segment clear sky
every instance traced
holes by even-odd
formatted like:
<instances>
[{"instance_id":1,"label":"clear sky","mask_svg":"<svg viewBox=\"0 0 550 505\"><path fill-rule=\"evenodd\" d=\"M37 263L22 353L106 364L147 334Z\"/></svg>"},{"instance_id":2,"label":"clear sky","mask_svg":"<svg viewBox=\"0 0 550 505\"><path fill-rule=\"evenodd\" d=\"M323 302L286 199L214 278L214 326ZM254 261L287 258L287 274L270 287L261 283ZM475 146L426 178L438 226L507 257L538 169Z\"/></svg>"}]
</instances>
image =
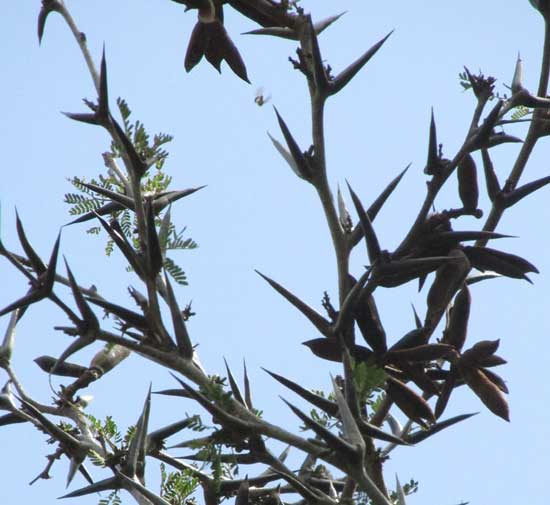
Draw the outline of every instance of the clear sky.
<instances>
[{"instance_id":1,"label":"clear sky","mask_svg":"<svg viewBox=\"0 0 550 505\"><path fill-rule=\"evenodd\" d=\"M253 271L258 268L319 309L324 290L336 298L335 259L321 208L311 187L297 179L273 148L266 131L281 139L271 104L276 105L303 148L310 144L306 83L288 62L296 43L239 34L257 26L226 9L226 25L246 63L252 86L241 81L223 64L221 76L204 61L188 75L182 64L196 14L169 0L68 2L68 6L86 36L97 64L105 43L111 103L121 95L150 131L174 134L166 167L175 188L209 185L173 207L172 216L201 247L174 256L187 272L190 286L176 289L181 305L191 300L197 314L188 326L207 372L224 374L223 356L239 376L242 359L246 357L256 404L266 417L297 433L299 424L277 396L300 402L260 370L262 366L314 388L327 390L338 367L314 357L300 342L317 337L312 327ZM542 19L527 1L387 2L304 0L300 3L318 19L347 10L347 14L322 34L320 42L324 58L337 72L392 29L396 31L359 76L327 105L327 152L331 187L349 181L366 205L409 162L412 167L375 223L383 247L392 250L409 227L425 194L424 173L430 108L434 107L439 140L450 158L464 139L475 103L471 94L462 91L457 77L463 66L495 76L501 93L510 84L518 51L524 62L526 88L536 90L542 45ZM532 276L534 284L501 278L472 286L473 307L467 344L483 339L502 339L499 353L510 362L497 371L508 380L511 424L491 415L474 394L464 388L456 392L446 415L480 411L479 415L413 448L395 450L386 466L388 482L413 478L421 482L419 492L408 500L409 505L504 504L546 505L550 424L547 339L550 327L549 191L545 188L507 213L498 230L520 238L500 240L495 247L524 256L539 267L541 274ZM78 49L60 16L50 15L41 48L36 39L36 23L40 1L5 2L0 19L3 109L0 118L0 143L2 147L1 236L8 248L19 251L13 210L17 207L33 246L47 258L60 226L70 220L62 196L72 190L66 178L76 175L92 178L103 170L102 155L110 143L103 130L68 120L59 111L82 112L82 99L97 97ZM46 465L45 436L22 424L0 429L0 504L53 503L64 491L67 461L55 464L51 480L27 485ZM88 389L96 397L89 410L99 418L111 413L122 427L135 423L150 381L156 390L175 386L167 371L133 356L109 376ZM18 330L14 366L28 392L47 403L52 395L44 375L32 361L38 355L60 353L70 341L52 327L68 323L49 301L31 307ZM81 285L95 285L107 296L131 307L125 287L137 281L131 274L120 274L123 263L118 254L108 260L102 255L104 240L85 235L83 225L63 230L62 249ZM392 340L413 328L411 303L423 312L427 293L411 283L402 288L377 292L381 317ZM189 402L154 397L151 424L155 428L199 411ZM0 307L26 292L26 281L4 261L0 263ZM524 183L549 174L549 141L540 141L524 176ZM494 162L501 181L505 180L519 148L515 145L495 148ZM439 208L459 206L455 181L435 204ZM353 273L359 276L368 261L363 246L353 256ZM259 108L253 101L258 86L272 97L270 104ZM74 358L85 365L100 344ZM483 223L471 219L461 225L478 230ZM98 496L78 500L83 505L97 503ZM482 209L489 209L482 179ZM86 484L78 475L70 489ZM507 131L521 136L525 131L518 126ZM91 468L96 479L108 474ZM8 316L0 320L2 333L7 325Z\"/></svg>"}]
</instances>

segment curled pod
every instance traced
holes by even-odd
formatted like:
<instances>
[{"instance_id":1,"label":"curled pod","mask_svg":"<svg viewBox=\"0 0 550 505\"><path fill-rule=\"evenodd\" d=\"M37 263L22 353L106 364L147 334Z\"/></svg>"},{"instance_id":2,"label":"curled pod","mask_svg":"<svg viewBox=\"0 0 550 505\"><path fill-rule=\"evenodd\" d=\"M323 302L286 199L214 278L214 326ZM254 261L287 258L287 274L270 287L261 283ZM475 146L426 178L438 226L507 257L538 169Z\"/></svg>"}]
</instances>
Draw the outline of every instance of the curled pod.
<instances>
[{"instance_id":1,"label":"curled pod","mask_svg":"<svg viewBox=\"0 0 550 505\"><path fill-rule=\"evenodd\" d=\"M427 296L427 312L424 326L433 329L436 327L452 298L463 283L470 269L470 262L462 250L458 249L453 249L448 255L451 261L449 261L438 268L435 278Z\"/></svg>"},{"instance_id":2,"label":"curled pod","mask_svg":"<svg viewBox=\"0 0 550 505\"><path fill-rule=\"evenodd\" d=\"M467 328L471 304L471 298L469 290L465 283L455 298L455 299L449 315L448 324L443 336L443 342L452 346L458 351L460 351L464 345L467 335Z\"/></svg>"},{"instance_id":3,"label":"curled pod","mask_svg":"<svg viewBox=\"0 0 550 505\"><path fill-rule=\"evenodd\" d=\"M479 192L477 180L477 171L475 162L470 154L466 154L458 165L457 170L458 185L459 195L465 209L469 210L473 210L477 209L479 197Z\"/></svg>"},{"instance_id":4,"label":"curled pod","mask_svg":"<svg viewBox=\"0 0 550 505\"><path fill-rule=\"evenodd\" d=\"M396 404L410 419L423 425L422 419L426 420L430 422L435 422L435 417L430 407L426 401L403 383L395 378L388 376L386 387L386 391L388 395Z\"/></svg>"},{"instance_id":5,"label":"curled pod","mask_svg":"<svg viewBox=\"0 0 550 505\"><path fill-rule=\"evenodd\" d=\"M507 421L510 421L508 404L501 391L480 369L471 367L459 366L460 374L466 383L480 399L488 409L496 415Z\"/></svg>"},{"instance_id":6,"label":"curled pod","mask_svg":"<svg viewBox=\"0 0 550 505\"><path fill-rule=\"evenodd\" d=\"M471 348L464 352L460 358L459 361L462 366L479 366L485 360L489 358L495 353L499 346L500 340L498 339L493 341L488 340L484 340L477 343Z\"/></svg>"}]
</instances>

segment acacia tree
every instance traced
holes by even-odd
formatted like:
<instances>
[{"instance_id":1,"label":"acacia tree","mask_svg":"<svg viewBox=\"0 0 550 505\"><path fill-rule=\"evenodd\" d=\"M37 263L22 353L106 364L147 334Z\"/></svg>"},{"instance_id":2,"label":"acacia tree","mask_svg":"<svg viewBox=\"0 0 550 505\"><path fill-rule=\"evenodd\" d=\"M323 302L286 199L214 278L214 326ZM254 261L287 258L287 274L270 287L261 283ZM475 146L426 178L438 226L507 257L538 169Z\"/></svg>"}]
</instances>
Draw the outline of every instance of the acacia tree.
<instances>
[{"instance_id":1,"label":"acacia tree","mask_svg":"<svg viewBox=\"0 0 550 505\"><path fill-rule=\"evenodd\" d=\"M325 103L342 90L385 43L387 35L341 72L334 72L322 57L317 36L339 16L316 23L294 3L262 1L178 2L199 13L184 60L188 72L204 58L217 69L224 60L239 78L249 80L246 64L223 21L223 9L232 8L261 26L254 34L295 39L300 47L291 64L304 76L311 98L311 147L299 145L280 113L275 111L283 139L272 138L273 144L294 172L318 193L336 256L337 296L323 298L324 315L263 273L259 275L309 320L320 335L304 343L321 359L343 364L330 392L313 391L272 371L267 372L285 387L315 406L310 416L289 402L288 406L310 432L302 436L271 422L255 409L247 371L241 388L229 368L218 374L207 374L197 359L196 339L187 329L193 308L178 305L172 284L185 282L184 273L168 255L170 250L194 246L171 221L171 205L199 189L172 190L164 170L166 135L148 137L141 123L133 123L126 102L109 100L106 57L96 69L84 37L62 1L43 1L37 26L40 40L51 12L62 14L84 56L97 91L97 101L86 101L87 111L67 114L68 118L102 127L112 139L111 151L105 156L106 172L90 183L74 177L77 192L66 195L76 217L71 224L94 223L108 235L107 251L120 250L136 278L130 291L135 305L112 303L107 293L80 285L68 266L59 267L59 236L48 259L42 258L31 245L20 219L15 223L23 252L16 253L2 244L2 255L31 282L28 293L0 311L9 321L2 349L2 366L10 380L5 387L3 424L30 423L54 441L55 449L39 478L45 478L58 457L70 458L69 483L78 471L91 483L65 495L71 498L104 490L112 501L123 488L141 503L181 503L201 488L208 504L236 495L239 503L304 499L308 502L369 501L376 504L403 503L415 484L387 486L383 470L388 455L400 446L415 445L471 415L447 417L445 411L453 389L466 384L494 414L508 420L507 385L492 369L505 361L496 353L499 341L466 342L471 284L501 276L523 279L537 269L525 259L485 244L505 236L494 231L504 211L549 182L547 177L521 185L519 181L536 141L547 134L548 26L550 7L537 3L546 25L544 58L538 91L530 91L523 86L521 59L517 63L509 97L496 96L493 78L465 70L462 81L475 97L473 117L463 143L450 160L444 157L438 141L434 116L429 126L426 197L411 227L395 250L387 251L378 239L375 218L404 175L402 171L368 207L351 188L333 191L328 181L323 119ZM191 399L212 416L211 423L194 414L156 431L148 427L152 396L148 393L135 425L123 438L111 420L100 421L90 416L82 391L98 380L114 380L113 369L132 352L173 371L175 387L162 394ZM75 378L61 380L51 404L28 395L11 363L16 326L31 305L49 298L67 315L58 328L74 339L60 356L40 356L36 362L48 375ZM417 278L421 288L431 272L435 274L426 289L427 310L415 317L414 328L398 339L388 336L376 306L377 288L396 288ZM506 184L496 176L490 152L502 144L523 141ZM479 199L477 157L491 204L479 230L454 231L450 224L467 216L483 217ZM178 446L194 449L190 465L165 452L165 439L183 430L200 431ZM440 204L443 210L430 214L435 199L456 172L461 207ZM164 462L161 490L146 487L145 461ZM274 456L271 442L278 441L305 455L297 471L285 463L287 452ZM74 353L99 341L107 343L86 367L72 362ZM368 267L360 272L349 269L350 251L366 243ZM524 140L502 132L501 125L528 120L530 126ZM104 479L93 482L84 464L89 461L105 469ZM60 297L58 285L69 286L73 301ZM409 419L403 428L394 421L398 409ZM107 312L109 319L98 319L98 309ZM354 221L347 207L352 206L357 217ZM246 464L262 464L248 472Z\"/></svg>"}]
</instances>

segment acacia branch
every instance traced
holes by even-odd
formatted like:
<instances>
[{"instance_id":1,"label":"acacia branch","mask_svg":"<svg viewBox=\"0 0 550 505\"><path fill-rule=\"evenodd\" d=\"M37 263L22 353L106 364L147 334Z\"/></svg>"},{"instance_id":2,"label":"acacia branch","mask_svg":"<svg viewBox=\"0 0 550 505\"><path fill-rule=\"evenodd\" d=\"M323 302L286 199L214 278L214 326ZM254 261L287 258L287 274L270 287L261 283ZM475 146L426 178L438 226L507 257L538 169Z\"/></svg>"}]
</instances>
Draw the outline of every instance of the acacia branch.
<instances>
[{"instance_id":1,"label":"acacia branch","mask_svg":"<svg viewBox=\"0 0 550 505\"><path fill-rule=\"evenodd\" d=\"M517 186L533 150L539 138L539 132L542 121L539 121L541 110L535 110L524 142L508 178L505 186L508 191L514 190ZM547 95L550 72L550 22L545 19L544 24L544 39L541 66L537 96L544 97ZM503 215L506 208L501 205L498 199L495 199L489 215L482 230L490 231L494 231ZM487 240L479 240L476 245L482 246L486 245Z\"/></svg>"}]
</instances>

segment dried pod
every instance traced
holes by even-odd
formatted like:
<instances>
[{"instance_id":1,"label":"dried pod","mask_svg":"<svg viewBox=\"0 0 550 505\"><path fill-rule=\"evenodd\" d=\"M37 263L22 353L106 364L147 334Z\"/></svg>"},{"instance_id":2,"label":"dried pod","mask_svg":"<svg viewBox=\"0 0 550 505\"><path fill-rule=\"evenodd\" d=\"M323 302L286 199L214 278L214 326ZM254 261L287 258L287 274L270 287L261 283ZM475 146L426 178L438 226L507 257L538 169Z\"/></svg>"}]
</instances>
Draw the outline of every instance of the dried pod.
<instances>
[{"instance_id":1,"label":"dried pod","mask_svg":"<svg viewBox=\"0 0 550 505\"><path fill-rule=\"evenodd\" d=\"M55 369L54 375L77 378L81 376L88 368L77 364L65 362L56 367L57 359L51 356L44 355L37 358L33 361L44 371L50 373Z\"/></svg>"},{"instance_id":2,"label":"dried pod","mask_svg":"<svg viewBox=\"0 0 550 505\"><path fill-rule=\"evenodd\" d=\"M389 376L386 385L386 391L389 396L403 412L412 420L422 425L422 419L428 420L430 422L435 422L434 414L426 401L403 383L395 378Z\"/></svg>"},{"instance_id":3,"label":"dried pod","mask_svg":"<svg viewBox=\"0 0 550 505\"><path fill-rule=\"evenodd\" d=\"M104 348L99 351L91 360L89 368L98 370L101 375L103 375L111 370L115 367L122 361L129 356L131 351L125 347L118 345L106 344Z\"/></svg>"},{"instance_id":4,"label":"dried pod","mask_svg":"<svg viewBox=\"0 0 550 505\"><path fill-rule=\"evenodd\" d=\"M390 348L390 351L396 351L402 349L406 349L423 345L427 343L427 337L426 333L423 328L415 328L407 333L397 342Z\"/></svg>"},{"instance_id":5,"label":"dried pod","mask_svg":"<svg viewBox=\"0 0 550 505\"><path fill-rule=\"evenodd\" d=\"M477 209L479 197L479 192L477 180L477 171L475 162L470 154L466 154L459 164L457 170L459 195L465 209L469 210L473 210Z\"/></svg>"},{"instance_id":6,"label":"dried pod","mask_svg":"<svg viewBox=\"0 0 550 505\"><path fill-rule=\"evenodd\" d=\"M457 261L449 262L443 265L438 269L433 283L428 293L427 302L428 307L426 316L424 326L434 330L440 319L457 290L461 287L470 269L470 263L464 253L459 249L455 249L450 252L448 256L456 259Z\"/></svg>"},{"instance_id":7,"label":"dried pod","mask_svg":"<svg viewBox=\"0 0 550 505\"><path fill-rule=\"evenodd\" d=\"M399 365L404 375L408 379L421 389L423 393L432 396L438 396L440 392L439 386L425 373L424 366L418 363L400 362Z\"/></svg>"},{"instance_id":8,"label":"dried pod","mask_svg":"<svg viewBox=\"0 0 550 505\"><path fill-rule=\"evenodd\" d=\"M479 366L482 361L488 358L495 353L499 346L500 340L497 339L493 341L487 340L481 341L477 343L471 348L465 351L460 358L459 361L462 366Z\"/></svg>"},{"instance_id":9,"label":"dried pod","mask_svg":"<svg viewBox=\"0 0 550 505\"><path fill-rule=\"evenodd\" d=\"M301 343L306 346L317 356L323 359L336 362L342 362L342 348L340 343L338 340L331 338L318 338ZM356 359L363 361L369 360L373 352L363 346L355 345L350 350L350 354Z\"/></svg>"},{"instance_id":10,"label":"dried pod","mask_svg":"<svg viewBox=\"0 0 550 505\"><path fill-rule=\"evenodd\" d=\"M509 408L507 402L499 388L492 382L488 378L479 368L464 367L459 367L460 374L466 383L481 400L489 410L506 421L510 421L509 414Z\"/></svg>"},{"instance_id":11,"label":"dried pod","mask_svg":"<svg viewBox=\"0 0 550 505\"><path fill-rule=\"evenodd\" d=\"M448 355L453 348L452 346L445 343L439 343L437 344L426 344L398 350L391 350L386 353L384 357L387 362L427 362L441 359Z\"/></svg>"},{"instance_id":12,"label":"dried pod","mask_svg":"<svg viewBox=\"0 0 550 505\"><path fill-rule=\"evenodd\" d=\"M189 42L185 58L185 68L188 73L193 67L199 63L203 56L220 72L221 61L225 60L235 74L245 81L249 82L246 67L238 50L229 36L223 24L223 13L221 3L205 2L205 6L199 6L198 20L192 32Z\"/></svg>"},{"instance_id":13,"label":"dried pod","mask_svg":"<svg viewBox=\"0 0 550 505\"><path fill-rule=\"evenodd\" d=\"M509 392L508 388L504 379L494 372L490 370L484 368L480 368L485 376L500 389L503 393L508 394Z\"/></svg>"},{"instance_id":14,"label":"dried pod","mask_svg":"<svg viewBox=\"0 0 550 505\"><path fill-rule=\"evenodd\" d=\"M484 368L491 367L493 367L503 365L507 363L507 361L501 357L495 354L491 355L486 358L479 361L479 365Z\"/></svg>"},{"instance_id":15,"label":"dried pod","mask_svg":"<svg viewBox=\"0 0 550 505\"><path fill-rule=\"evenodd\" d=\"M456 350L460 351L462 348L465 342L467 334L467 328L470 311L471 301L470 291L465 283L462 288L456 296L449 315L448 324L443 336L443 342L453 346Z\"/></svg>"},{"instance_id":16,"label":"dried pod","mask_svg":"<svg viewBox=\"0 0 550 505\"><path fill-rule=\"evenodd\" d=\"M363 337L367 343L374 351L385 352L387 348L386 341L386 335L380 320L373 295L369 295L361 304L357 304L354 309L353 314L359 328Z\"/></svg>"}]
</instances>

